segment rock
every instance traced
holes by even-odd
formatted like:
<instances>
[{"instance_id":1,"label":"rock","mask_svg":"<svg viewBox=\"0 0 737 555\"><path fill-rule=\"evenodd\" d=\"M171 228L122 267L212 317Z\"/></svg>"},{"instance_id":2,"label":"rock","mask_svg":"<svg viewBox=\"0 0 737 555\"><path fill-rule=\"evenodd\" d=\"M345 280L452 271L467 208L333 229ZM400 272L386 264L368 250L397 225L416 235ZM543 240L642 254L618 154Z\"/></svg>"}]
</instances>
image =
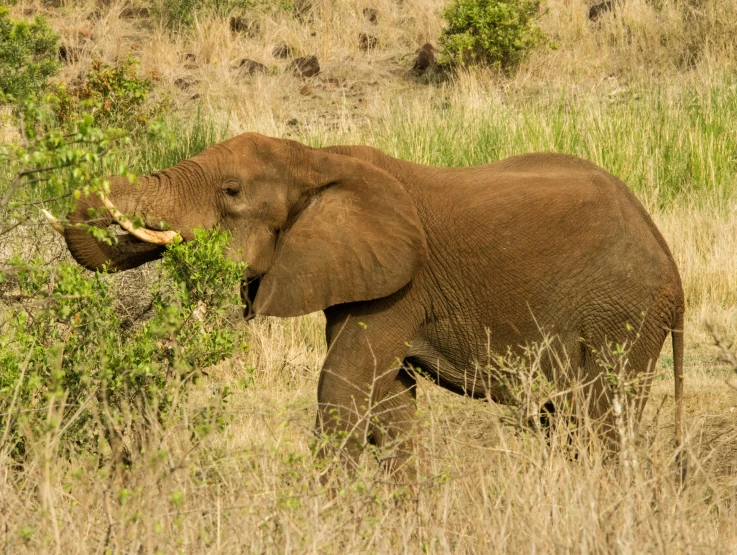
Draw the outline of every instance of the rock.
<instances>
[{"instance_id":1,"label":"rock","mask_svg":"<svg viewBox=\"0 0 737 555\"><path fill-rule=\"evenodd\" d=\"M238 16L239 17L231 17L229 21L229 25L231 32L238 34L245 34L246 36L253 37L257 35L260 30L260 26L258 22L247 18Z\"/></svg>"},{"instance_id":2,"label":"rock","mask_svg":"<svg viewBox=\"0 0 737 555\"><path fill-rule=\"evenodd\" d=\"M292 11L296 19L301 23L311 23L314 19L313 9L312 3L308 0L294 0Z\"/></svg>"},{"instance_id":3,"label":"rock","mask_svg":"<svg viewBox=\"0 0 737 555\"><path fill-rule=\"evenodd\" d=\"M198 83L200 81L187 77L180 77L175 80L173 84L183 91Z\"/></svg>"},{"instance_id":4,"label":"rock","mask_svg":"<svg viewBox=\"0 0 737 555\"><path fill-rule=\"evenodd\" d=\"M421 75L430 70L434 69L437 64L436 54L437 50L431 43L426 43L416 51L417 57L414 62L412 69L414 71Z\"/></svg>"},{"instance_id":5,"label":"rock","mask_svg":"<svg viewBox=\"0 0 737 555\"><path fill-rule=\"evenodd\" d=\"M246 31L250 26L250 22L243 17L237 16L239 17L232 16L229 20L229 25L231 32L236 33L240 33Z\"/></svg>"},{"instance_id":6,"label":"rock","mask_svg":"<svg viewBox=\"0 0 737 555\"><path fill-rule=\"evenodd\" d=\"M379 42L378 38L372 35L365 33L360 33L359 38L359 49L365 52L373 50L378 46Z\"/></svg>"},{"instance_id":7,"label":"rock","mask_svg":"<svg viewBox=\"0 0 737 555\"><path fill-rule=\"evenodd\" d=\"M605 1L591 6L589 12L588 17L591 22L596 21L605 14L610 11L614 11L615 5L614 0L607 0Z\"/></svg>"},{"instance_id":8,"label":"rock","mask_svg":"<svg viewBox=\"0 0 737 555\"><path fill-rule=\"evenodd\" d=\"M80 49L74 46L60 45L58 53L60 59L68 64L78 61L80 56Z\"/></svg>"},{"instance_id":9,"label":"rock","mask_svg":"<svg viewBox=\"0 0 737 555\"><path fill-rule=\"evenodd\" d=\"M312 95L314 91L313 90L309 85L305 85L301 87L299 91L300 95L307 96Z\"/></svg>"},{"instance_id":10,"label":"rock","mask_svg":"<svg viewBox=\"0 0 737 555\"><path fill-rule=\"evenodd\" d=\"M284 43L278 45L273 49L272 54L275 58L285 59L292 56L292 50L290 46Z\"/></svg>"},{"instance_id":11,"label":"rock","mask_svg":"<svg viewBox=\"0 0 737 555\"><path fill-rule=\"evenodd\" d=\"M320 72L320 68L318 60L316 56L309 56L305 57L300 57L293 60L289 67L296 76L305 78L309 78L315 76Z\"/></svg>"},{"instance_id":12,"label":"rock","mask_svg":"<svg viewBox=\"0 0 737 555\"><path fill-rule=\"evenodd\" d=\"M120 13L120 18L127 19L146 18L150 16L150 9L143 7L125 7Z\"/></svg>"},{"instance_id":13,"label":"rock","mask_svg":"<svg viewBox=\"0 0 737 555\"><path fill-rule=\"evenodd\" d=\"M268 73L268 69L265 65L250 59L245 58L240 61L238 67L241 72L249 75L253 75L259 73Z\"/></svg>"},{"instance_id":14,"label":"rock","mask_svg":"<svg viewBox=\"0 0 737 555\"><path fill-rule=\"evenodd\" d=\"M376 9L368 7L362 9L363 16L371 23L374 24L378 24L378 13Z\"/></svg>"}]
</instances>

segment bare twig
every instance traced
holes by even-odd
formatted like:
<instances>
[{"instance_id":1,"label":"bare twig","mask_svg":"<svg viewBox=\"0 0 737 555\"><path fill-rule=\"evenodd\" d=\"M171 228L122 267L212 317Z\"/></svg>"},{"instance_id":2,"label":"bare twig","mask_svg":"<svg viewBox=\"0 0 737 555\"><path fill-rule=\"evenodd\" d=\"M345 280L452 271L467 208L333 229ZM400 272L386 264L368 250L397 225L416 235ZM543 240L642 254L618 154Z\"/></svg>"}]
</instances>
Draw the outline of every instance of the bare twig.
<instances>
[{"instance_id":1,"label":"bare twig","mask_svg":"<svg viewBox=\"0 0 737 555\"><path fill-rule=\"evenodd\" d=\"M716 347L720 350L720 355L718 360L728 365L737 377L737 355L733 349L734 342L727 345L718 335L713 326L709 322L705 326L712 338ZM730 380L727 380L727 385L734 389L737 389L737 384L734 379Z\"/></svg>"},{"instance_id":2,"label":"bare twig","mask_svg":"<svg viewBox=\"0 0 737 555\"><path fill-rule=\"evenodd\" d=\"M27 202L19 203L13 203L12 206L18 206L16 207L25 206L32 206L44 204L70 197L73 193L68 193L56 197L44 199L36 201ZM41 180L26 181L27 184L36 182Z\"/></svg>"}]
</instances>

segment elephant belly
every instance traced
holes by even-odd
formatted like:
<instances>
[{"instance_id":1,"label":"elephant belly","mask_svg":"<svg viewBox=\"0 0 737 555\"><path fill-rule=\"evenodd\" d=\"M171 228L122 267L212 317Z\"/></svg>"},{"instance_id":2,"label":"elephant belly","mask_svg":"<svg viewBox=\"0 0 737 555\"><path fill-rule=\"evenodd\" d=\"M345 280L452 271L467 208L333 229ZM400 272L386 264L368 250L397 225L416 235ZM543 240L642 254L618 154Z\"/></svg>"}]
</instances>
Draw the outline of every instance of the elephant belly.
<instances>
[{"instance_id":1,"label":"elephant belly","mask_svg":"<svg viewBox=\"0 0 737 555\"><path fill-rule=\"evenodd\" d=\"M418 372L426 376L439 385L451 391L474 398L485 398L495 402L504 403L507 397L501 383L490 373L488 365L474 361L474 356L457 357L457 353L448 353L448 357L425 338L416 338L411 345L404 362Z\"/></svg>"},{"instance_id":2,"label":"elephant belly","mask_svg":"<svg viewBox=\"0 0 737 555\"><path fill-rule=\"evenodd\" d=\"M424 326L419 335L411 342L411 346L405 358L406 363L421 370L439 385L455 392L475 398L485 398L505 405L512 400L508 390L512 376L501 375L496 364L497 357L508 355L525 357L525 347L543 341L538 323L532 322L527 327L520 319L512 325L495 325L490 327L457 322L446 320ZM576 325L568 329L558 329L553 332L554 338L547 344L555 353L540 357L540 370L552 379L554 374L548 364L554 360L565 360L574 371L582 364L580 333Z\"/></svg>"}]
</instances>

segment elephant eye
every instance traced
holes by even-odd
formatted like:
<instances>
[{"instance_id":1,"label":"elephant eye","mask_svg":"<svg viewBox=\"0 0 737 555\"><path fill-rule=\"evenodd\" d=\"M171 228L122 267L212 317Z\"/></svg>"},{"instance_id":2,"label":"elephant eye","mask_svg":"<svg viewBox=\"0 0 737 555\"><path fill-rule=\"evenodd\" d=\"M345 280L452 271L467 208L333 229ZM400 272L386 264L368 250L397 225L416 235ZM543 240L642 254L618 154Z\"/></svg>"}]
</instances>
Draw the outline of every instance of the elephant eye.
<instances>
[{"instance_id":1,"label":"elephant eye","mask_svg":"<svg viewBox=\"0 0 737 555\"><path fill-rule=\"evenodd\" d=\"M230 184L226 186L224 190L226 195L233 197L237 197L239 194L241 189L239 185L235 184Z\"/></svg>"}]
</instances>

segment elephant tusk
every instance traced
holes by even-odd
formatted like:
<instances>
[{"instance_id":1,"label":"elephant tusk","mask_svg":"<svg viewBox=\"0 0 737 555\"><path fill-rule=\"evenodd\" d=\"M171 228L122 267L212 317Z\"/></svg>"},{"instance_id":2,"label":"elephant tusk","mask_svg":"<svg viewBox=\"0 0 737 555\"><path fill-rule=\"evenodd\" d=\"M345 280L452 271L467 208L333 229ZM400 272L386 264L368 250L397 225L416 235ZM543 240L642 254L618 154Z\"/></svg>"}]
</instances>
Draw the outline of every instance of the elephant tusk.
<instances>
[{"instance_id":1,"label":"elephant tusk","mask_svg":"<svg viewBox=\"0 0 737 555\"><path fill-rule=\"evenodd\" d=\"M47 210L45 209L41 209L42 214L46 217L53 229L59 233L63 236L64 234L64 228L60 221Z\"/></svg>"},{"instance_id":2,"label":"elephant tusk","mask_svg":"<svg viewBox=\"0 0 737 555\"><path fill-rule=\"evenodd\" d=\"M151 244L164 245L172 243L180 235L175 231L157 231L144 228L136 228L131 220L117 209L108 198L101 194L100 197L104 205L110 212L112 216L121 228L135 237L140 240Z\"/></svg>"}]
</instances>

